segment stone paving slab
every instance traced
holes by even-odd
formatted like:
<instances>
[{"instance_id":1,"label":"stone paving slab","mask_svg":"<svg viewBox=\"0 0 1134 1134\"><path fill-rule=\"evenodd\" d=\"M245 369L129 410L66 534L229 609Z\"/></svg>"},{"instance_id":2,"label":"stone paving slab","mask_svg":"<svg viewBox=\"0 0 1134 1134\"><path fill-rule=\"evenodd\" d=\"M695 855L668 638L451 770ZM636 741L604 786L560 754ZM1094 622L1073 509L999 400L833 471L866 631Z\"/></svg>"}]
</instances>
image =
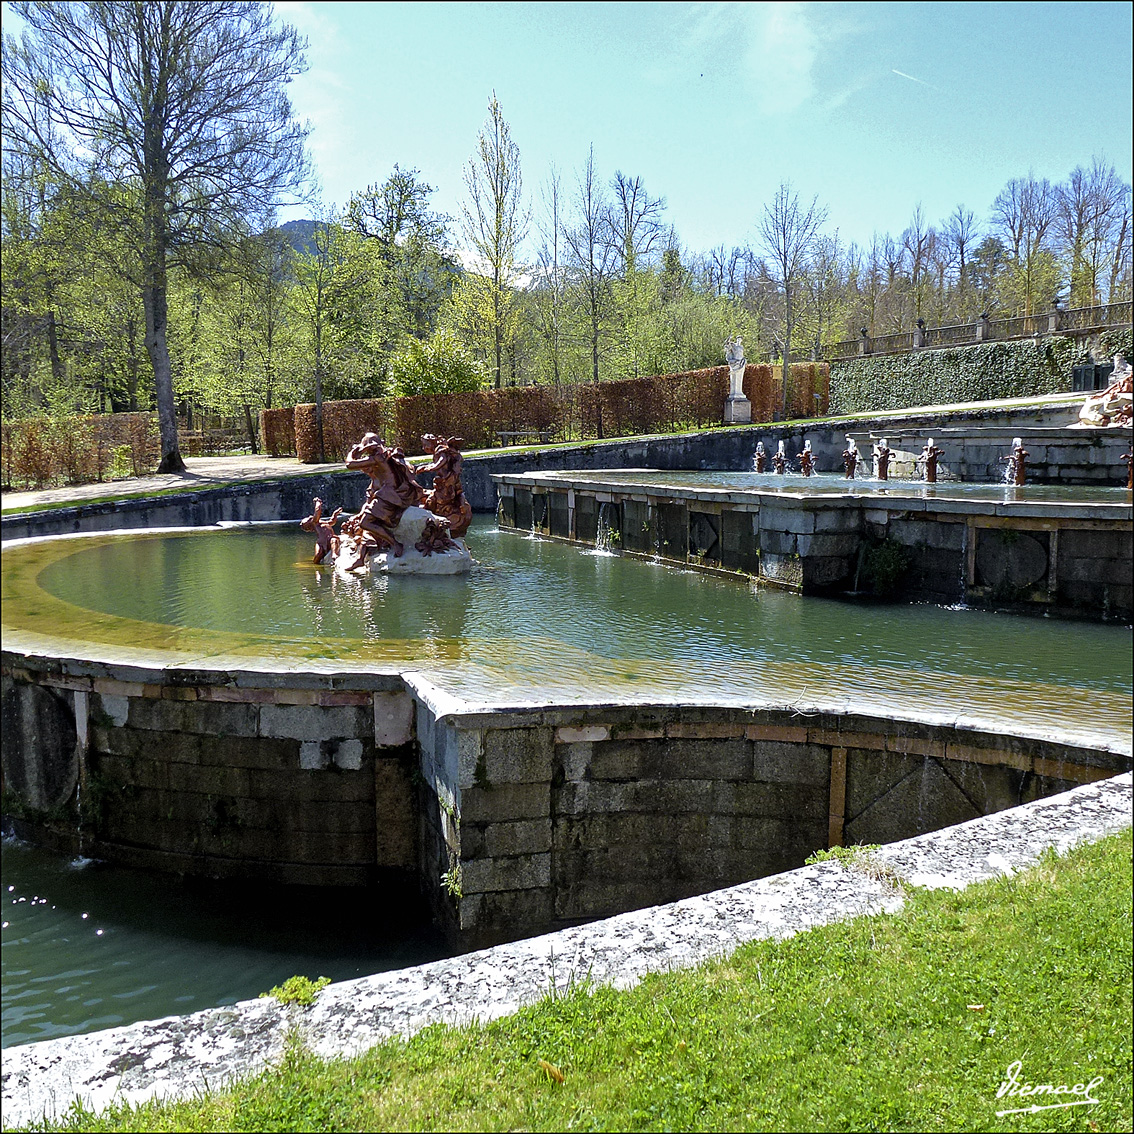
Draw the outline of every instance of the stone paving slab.
<instances>
[{"instance_id":1,"label":"stone paving slab","mask_svg":"<svg viewBox=\"0 0 1134 1134\"><path fill-rule=\"evenodd\" d=\"M113 481L40 490L4 492L0 508L6 513L36 505L52 507L83 504L90 501L149 494L174 489L192 492L234 484L304 475L313 475L342 470L341 462L330 464L300 464L295 457L241 456L185 458L187 474L156 474Z\"/></svg>"},{"instance_id":2,"label":"stone paving slab","mask_svg":"<svg viewBox=\"0 0 1134 1134\"><path fill-rule=\"evenodd\" d=\"M1050 846L1061 852L1131 826L1132 778L1130 773L880 849L869 860L884 871L829 861L705 895L425 965L330 985L311 1009L285 1008L268 999L4 1050L2 1100L5 1126L62 1114L76 1094L96 1110L116 1100L138 1103L152 1097L183 1097L257 1071L282 1054L286 1031L294 1025L313 1050L322 1056L353 1055L392 1035L408 1036L431 1023L485 1021L507 1015L549 993L586 980L629 988L648 973L684 968L724 955L750 940L788 937L810 928L851 917L898 911L901 895L881 874L888 871L917 886L956 888L1028 867Z\"/></svg>"}]
</instances>

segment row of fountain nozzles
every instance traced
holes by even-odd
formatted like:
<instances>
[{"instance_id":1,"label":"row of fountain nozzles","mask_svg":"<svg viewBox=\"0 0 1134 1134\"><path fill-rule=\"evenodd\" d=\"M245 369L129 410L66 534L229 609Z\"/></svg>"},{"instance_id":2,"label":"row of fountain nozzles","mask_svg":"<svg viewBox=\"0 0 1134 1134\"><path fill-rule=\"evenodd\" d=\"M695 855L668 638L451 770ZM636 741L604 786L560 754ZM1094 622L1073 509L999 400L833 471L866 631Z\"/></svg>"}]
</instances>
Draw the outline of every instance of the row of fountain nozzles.
<instances>
[{"instance_id":1,"label":"row of fountain nozzles","mask_svg":"<svg viewBox=\"0 0 1134 1134\"><path fill-rule=\"evenodd\" d=\"M1001 460L1008 462L1008 474L1015 485L1024 485L1026 477L1026 459L1029 454L1023 447L1021 438L1015 437L1012 452ZM923 469L923 480L929 483L936 483L938 462L944 451L935 445L931 436L916 461ZM887 480L889 463L893 452L889 447L886 438L881 438L872 448L877 479ZM847 447L842 454L845 479L854 479L861 456L854 438L847 434ZM814 458L809 440L805 440L803 449L798 457L800 472L805 476L811 476L814 470ZM781 475L785 473L789 459L785 451L785 442L780 440L776 452L771 458L774 473ZM758 442L754 458L754 470L758 473L766 472L768 458L762 442Z\"/></svg>"}]
</instances>

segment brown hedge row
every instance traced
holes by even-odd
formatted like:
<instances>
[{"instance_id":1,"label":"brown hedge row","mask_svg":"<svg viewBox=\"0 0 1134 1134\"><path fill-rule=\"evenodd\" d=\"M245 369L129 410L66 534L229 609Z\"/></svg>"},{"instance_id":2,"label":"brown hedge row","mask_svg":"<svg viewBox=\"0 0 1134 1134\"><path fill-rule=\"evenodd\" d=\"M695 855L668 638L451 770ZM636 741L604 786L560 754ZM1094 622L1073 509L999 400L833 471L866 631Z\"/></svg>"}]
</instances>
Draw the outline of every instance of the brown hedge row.
<instances>
[{"instance_id":1,"label":"brown hedge row","mask_svg":"<svg viewBox=\"0 0 1134 1134\"><path fill-rule=\"evenodd\" d=\"M264 409L260 411L260 432L263 450L272 457L295 455L295 417L294 406L274 409Z\"/></svg>"},{"instance_id":2,"label":"brown hedge row","mask_svg":"<svg viewBox=\"0 0 1134 1134\"><path fill-rule=\"evenodd\" d=\"M59 483L79 484L147 473L156 465L160 452L156 414L144 412L58 418L36 418L0 422L0 468L6 488L41 488Z\"/></svg>"},{"instance_id":3,"label":"brown hedge row","mask_svg":"<svg viewBox=\"0 0 1134 1134\"><path fill-rule=\"evenodd\" d=\"M499 432L546 431L554 439L610 437L667 432L722 423L728 388L728 368L723 366L688 372L560 388L539 386L412 397L325 402L322 410L325 459L337 462L365 432L372 431L411 454L423 453L422 437L425 432L461 436L469 449L491 447ZM753 421L771 421L782 406L782 390L778 367L752 364L746 367L742 389L752 402ZM790 416L801 417L815 414L814 393L821 394L820 409L826 409L827 364L793 364L791 369ZM294 445L299 460L309 464L319 459L314 404L301 404L294 409ZM266 446L269 429L262 416Z\"/></svg>"}]
</instances>

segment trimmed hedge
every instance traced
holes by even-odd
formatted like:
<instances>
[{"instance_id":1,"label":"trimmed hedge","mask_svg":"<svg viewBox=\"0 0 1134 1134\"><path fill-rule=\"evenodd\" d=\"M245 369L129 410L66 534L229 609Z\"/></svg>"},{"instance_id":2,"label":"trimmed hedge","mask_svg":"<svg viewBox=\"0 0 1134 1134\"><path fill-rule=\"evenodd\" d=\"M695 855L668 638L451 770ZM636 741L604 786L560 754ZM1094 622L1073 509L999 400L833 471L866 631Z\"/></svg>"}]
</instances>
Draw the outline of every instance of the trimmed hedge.
<instances>
[{"instance_id":1,"label":"trimmed hedge","mask_svg":"<svg viewBox=\"0 0 1134 1134\"><path fill-rule=\"evenodd\" d=\"M0 468L6 488L41 488L61 482L72 485L143 474L156 465L160 452L156 413L142 412L58 418L30 418L0 423Z\"/></svg>"},{"instance_id":2,"label":"trimmed hedge","mask_svg":"<svg viewBox=\"0 0 1134 1134\"><path fill-rule=\"evenodd\" d=\"M1070 392L1072 382L1071 367L1090 360L1089 344L1062 335L1049 338L999 342L889 356L865 357L831 364L831 412L859 413L937 404L984 401ZM1097 350L1105 358L1120 351L1130 354L1132 334L1129 328L1101 333Z\"/></svg>"},{"instance_id":3,"label":"trimmed hedge","mask_svg":"<svg viewBox=\"0 0 1134 1134\"><path fill-rule=\"evenodd\" d=\"M276 457L294 455L296 451L295 440L295 423L294 406L275 409L264 409L260 411L260 434L264 451L268 454Z\"/></svg>"},{"instance_id":4,"label":"trimmed hedge","mask_svg":"<svg viewBox=\"0 0 1134 1134\"><path fill-rule=\"evenodd\" d=\"M328 401L323 404L324 451L327 461L337 461L369 430L411 454L423 453L422 436L429 432L462 437L467 448L487 448L496 442L498 432L543 431L558 439L612 437L667 432L722 423L728 388L728 368L723 366L683 373L574 386L532 386L414 397ZM772 421L782 404L779 366L748 365L742 387L752 403L753 421ZM827 408L828 366L820 363L792 364L791 417L813 416L816 392L820 395L820 409ZM300 404L294 408L294 446L300 462L317 462L319 449L313 404ZM263 436L270 453L268 425L262 413Z\"/></svg>"}]
</instances>

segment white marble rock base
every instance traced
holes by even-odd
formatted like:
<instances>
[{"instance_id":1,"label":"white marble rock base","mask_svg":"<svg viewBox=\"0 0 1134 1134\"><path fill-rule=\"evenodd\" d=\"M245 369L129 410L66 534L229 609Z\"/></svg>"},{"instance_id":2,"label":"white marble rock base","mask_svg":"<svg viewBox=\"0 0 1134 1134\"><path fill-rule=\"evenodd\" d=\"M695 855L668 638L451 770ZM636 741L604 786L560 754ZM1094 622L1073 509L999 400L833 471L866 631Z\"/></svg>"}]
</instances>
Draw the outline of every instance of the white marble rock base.
<instances>
[{"instance_id":1,"label":"white marble rock base","mask_svg":"<svg viewBox=\"0 0 1134 1134\"><path fill-rule=\"evenodd\" d=\"M468 572L475 563L463 539L456 540L457 547L425 556L414 546L422 537L426 525L430 519L442 519L424 508L415 506L406 509L394 534L404 548L402 556L394 556L391 551L383 551L370 556L363 567L356 569L385 574L411 574L450 575ZM357 555L354 545L345 540L336 560L336 568L347 570Z\"/></svg>"}]
</instances>

